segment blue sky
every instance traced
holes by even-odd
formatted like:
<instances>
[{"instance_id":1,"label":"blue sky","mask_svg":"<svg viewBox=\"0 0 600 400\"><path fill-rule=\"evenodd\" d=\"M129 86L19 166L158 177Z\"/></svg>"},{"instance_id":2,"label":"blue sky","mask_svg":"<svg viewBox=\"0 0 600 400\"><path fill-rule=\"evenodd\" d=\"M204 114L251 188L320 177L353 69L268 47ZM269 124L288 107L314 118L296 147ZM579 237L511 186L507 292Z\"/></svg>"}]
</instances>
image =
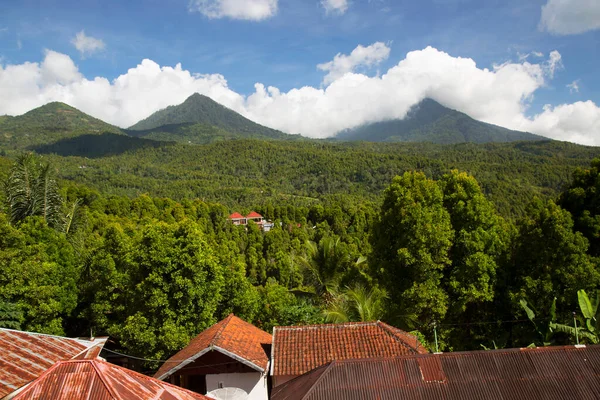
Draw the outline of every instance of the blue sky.
<instances>
[{"instance_id":1,"label":"blue sky","mask_svg":"<svg viewBox=\"0 0 600 400\"><path fill-rule=\"evenodd\" d=\"M385 74L413 51L421 51L429 46L449 56L448 63L459 57L473 60L479 70L505 64L522 65L526 62L543 67L552 51L560 53L560 60L535 88L522 90L522 121L504 109L497 112L506 116L494 120L491 102L487 111L477 110L464 93L461 100L447 99L448 95L426 87L398 108L404 110L425 93L474 117L513 128L525 128L549 136L593 144L600 144L600 83L597 72L600 58L600 8L594 0L426 0L417 2L400 0L250 0L49 1L5 0L0 18L0 61L7 81L8 65L21 66L28 62L42 63L50 50L69 57L80 75L57 85L70 86L77 80L103 77L111 82L147 58L162 67L173 67L180 62L182 69L193 74L221 74L227 81L228 94L210 96L259 122L290 131L295 129L262 113L248 103L248 97L255 92L255 82L276 87L284 93L307 86L319 91L327 88L323 80L326 72L316 66L332 61L337 54L348 55L359 45L367 47L380 41L390 52L369 64L358 59L344 71L374 77ZM38 102L58 98L72 99L76 106L119 125L127 125L134 117L110 115L92 106L91 100L64 93L70 88L53 88L34 93ZM593 123L572 130L568 120L561 126L549 126L551 120L573 113L591 117ZM586 110L556 111L543 121L529 125L527 121L544 112L543 106L577 105L586 103ZM82 30L86 38L102 42L101 47L81 53L72 42ZM340 125L333 122L327 126L298 128L300 134L320 130L329 134ZM0 104L0 114L27 110L15 109L13 97L11 107ZM479 93L471 102L475 103L493 95ZM520 79L508 79L502 85L520 85ZM378 119L376 112L355 123ZM543 23L542 8L548 7L547 25ZM159 102L144 111L150 112L165 105ZM170 102L179 101L184 93L174 96ZM403 110L396 115L380 115L384 118L402 116ZM37 103L32 100L23 103L22 108ZM19 91L12 87L11 96L19 96ZM37 82L38 87L49 84Z\"/></svg>"}]
</instances>

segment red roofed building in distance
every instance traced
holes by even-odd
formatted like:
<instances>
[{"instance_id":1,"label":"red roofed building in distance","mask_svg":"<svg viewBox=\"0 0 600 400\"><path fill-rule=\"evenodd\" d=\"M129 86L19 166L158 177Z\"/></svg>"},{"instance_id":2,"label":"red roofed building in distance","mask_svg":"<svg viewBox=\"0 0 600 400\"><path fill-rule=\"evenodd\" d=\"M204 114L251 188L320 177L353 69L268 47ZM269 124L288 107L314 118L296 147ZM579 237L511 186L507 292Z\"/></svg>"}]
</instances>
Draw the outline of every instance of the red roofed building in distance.
<instances>
[{"instance_id":1,"label":"red roofed building in distance","mask_svg":"<svg viewBox=\"0 0 600 400\"><path fill-rule=\"evenodd\" d=\"M268 400L268 390L269 352L272 339L271 335L231 314L228 317L207 329L194 338L188 345L164 363L153 377L162 380L168 380L172 383L199 393L208 394L210 398L212 393L229 390L233 391L237 388L238 393L246 393L249 400Z\"/></svg>"},{"instance_id":2,"label":"red roofed building in distance","mask_svg":"<svg viewBox=\"0 0 600 400\"><path fill-rule=\"evenodd\" d=\"M59 362L54 365L17 395L13 400L142 400L146 399L159 400L210 400L207 397L121 367L99 360L72 360Z\"/></svg>"},{"instance_id":3,"label":"red roofed building in distance","mask_svg":"<svg viewBox=\"0 0 600 400\"><path fill-rule=\"evenodd\" d=\"M96 359L106 342L107 338L85 339L78 339L0 328L0 398L4 398L9 395L13 396L26 385L37 378L58 361L77 359Z\"/></svg>"},{"instance_id":4,"label":"red roofed building in distance","mask_svg":"<svg viewBox=\"0 0 600 400\"><path fill-rule=\"evenodd\" d=\"M486 400L490 399L579 400L600 398L600 345L586 346L561 346L535 348L425 354L356 360L333 361L274 388L271 394L271 400L328 400L332 399L357 400L386 399L403 400L426 399L464 400L477 399Z\"/></svg>"},{"instance_id":5,"label":"red roofed building in distance","mask_svg":"<svg viewBox=\"0 0 600 400\"><path fill-rule=\"evenodd\" d=\"M245 217L239 213L236 212L230 215L228 218L234 225L247 225L249 221L252 221L258 225L261 230L267 232L273 227L273 223L266 221L264 217L258 213L254 211L252 211Z\"/></svg>"},{"instance_id":6,"label":"red roofed building in distance","mask_svg":"<svg viewBox=\"0 0 600 400\"><path fill-rule=\"evenodd\" d=\"M296 377L334 360L357 360L373 358L428 353L415 336L382 322L363 322L282 327L276 326L273 330L273 340L271 366L271 372L274 388Z\"/></svg>"}]
</instances>

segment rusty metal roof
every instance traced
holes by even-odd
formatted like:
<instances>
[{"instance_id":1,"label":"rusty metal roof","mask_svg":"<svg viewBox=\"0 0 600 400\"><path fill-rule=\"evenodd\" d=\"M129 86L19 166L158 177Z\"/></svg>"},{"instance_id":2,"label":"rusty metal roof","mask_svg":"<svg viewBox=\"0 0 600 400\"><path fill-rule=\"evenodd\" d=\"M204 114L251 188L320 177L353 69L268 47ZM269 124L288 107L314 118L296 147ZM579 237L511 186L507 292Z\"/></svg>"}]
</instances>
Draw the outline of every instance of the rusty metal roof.
<instances>
[{"instance_id":1,"label":"rusty metal roof","mask_svg":"<svg viewBox=\"0 0 600 400\"><path fill-rule=\"evenodd\" d=\"M405 355L410 354L427 353L426 349L421 345L415 336L379 321L375 322L367 322L280 327L275 327L273 331L272 364L272 376L297 376L329 362L334 360L359 359Z\"/></svg>"},{"instance_id":2,"label":"rusty metal roof","mask_svg":"<svg viewBox=\"0 0 600 400\"><path fill-rule=\"evenodd\" d=\"M173 356L163 364L154 376L159 379L164 379L185 365L192 362L200 356L211 350L218 351L248 365L252 368L261 372L267 369L269 359L263 347L271 343L272 336L249 323L244 321L231 313L228 317L207 329L194 338L187 346Z\"/></svg>"},{"instance_id":3,"label":"rusty metal roof","mask_svg":"<svg viewBox=\"0 0 600 400\"><path fill-rule=\"evenodd\" d=\"M14 397L14 400L134 400L146 399L159 400L205 400L210 398L109 363L97 359L95 360L74 360L58 362Z\"/></svg>"},{"instance_id":4,"label":"rusty metal roof","mask_svg":"<svg viewBox=\"0 0 600 400\"><path fill-rule=\"evenodd\" d=\"M96 358L104 345L106 338L100 338L92 340L76 339L0 328L0 398L9 394L40 376L45 371L58 361L69 360L75 358Z\"/></svg>"},{"instance_id":5,"label":"rusty metal roof","mask_svg":"<svg viewBox=\"0 0 600 400\"><path fill-rule=\"evenodd\" d=\"M526 399L530 400L587 399L600 399L600 345L584 347L571 346L530 349L516 349L417 355L361 360L334 361L285 383L273 389L271 400L337 400L370 399L425 400L430 399L461 400L482 399L489 400Z\"/></svg>"}]
</instances>

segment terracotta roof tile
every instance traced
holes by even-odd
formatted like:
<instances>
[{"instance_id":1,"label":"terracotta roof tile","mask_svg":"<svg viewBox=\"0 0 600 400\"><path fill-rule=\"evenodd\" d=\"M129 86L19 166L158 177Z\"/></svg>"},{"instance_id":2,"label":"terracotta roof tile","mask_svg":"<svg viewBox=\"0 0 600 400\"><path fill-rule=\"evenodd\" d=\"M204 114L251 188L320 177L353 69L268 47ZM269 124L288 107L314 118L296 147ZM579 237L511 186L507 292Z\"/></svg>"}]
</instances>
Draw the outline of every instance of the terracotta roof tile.
<instances>
[{"instance_id":1,"label":"terracotta roof tile","mask_svg":"<svg viewBox=\"0 0 600 400\"><path fill-rule=\"evenodd\" d=\"M258 213L254 211L251 212L251 213L246 216L246 218L263 218L261 217L263 216Z\"/></svg>"},{"instance_id":2,"label":"terracotta roof tile","mask_svg":"<svg viewBox=\"0 0 600 400\"><path fill-rule=\"evenodd\" d=\"M76 339L0 328L0 399L35 379L58 361L69 360L74 358L85 359L96 358L106 341L106 337L93 340Z\"/></svg>"},{"instance_id":3,"label":"terracotta roof tile","mask_svg":"<svg viewBox=\"0 0 600 400\"><path fill-rule=\"evenodd\" d=\"M413 335L378 321L376 322L331 324L283 327L275 327L273 334L273 343L272 376L297 376L334 360L361 359L423 353L428 352Z\"/></svg>"},{"instance_id":4,"label":"terracotta roof tile","mask_svg":"<svg viewBox=\"0 0 600 400\"><path fill-rule=\"evenodd\" d=\"M207 329L194 338L188 345L164 363L154 376L159 379L164 379L172 373L171 371L187 360L205 350L212 348L218 351L220 349L230 353L252 364L258 370L266 370L268 365L269 360L263 346L271 343L272 339L271 334L267 333L231 314L228 317Z\"/></svg>"},{"instance_id":5,"label":"terracotta roof tile","mask_svg":"<svg viewBox=\"0 0 600 400\"><path fill-rule=\"evenodd\" d=\"M52 367L18 394L13 400L43 400L47 399L58 400L137 400L142 399L165 400L205 400L210 398L135 372L100 360L73 360L58 362Z\"/></svg>"},{"instance_id":6,"label":"terracotta roof tile","mask_svg":"<svg viewBox=\"0 0 600 400\"><path fill-rule=\"evenodd\" d=\"M597 399L600 395L600 345L583 347L571 346L528 349L514 349L414 355L363 360L334 361L273 388L271 400L322 400L385 399L410 400L415 399L477 400L484 399L529 399L533 400L560 399Z\"/></svg>"},{"instance_id":7,"label":"terracotta roof tile","mask_svg":"<svg viewBox=\"0 0 600 400\"><path fill-rule=\"evenodd\" d=\"M236 213L233 213L227 218L232 219L243 219L247 217L245 217L239 213L235 212Z\"/></svg>"}]
</instances>

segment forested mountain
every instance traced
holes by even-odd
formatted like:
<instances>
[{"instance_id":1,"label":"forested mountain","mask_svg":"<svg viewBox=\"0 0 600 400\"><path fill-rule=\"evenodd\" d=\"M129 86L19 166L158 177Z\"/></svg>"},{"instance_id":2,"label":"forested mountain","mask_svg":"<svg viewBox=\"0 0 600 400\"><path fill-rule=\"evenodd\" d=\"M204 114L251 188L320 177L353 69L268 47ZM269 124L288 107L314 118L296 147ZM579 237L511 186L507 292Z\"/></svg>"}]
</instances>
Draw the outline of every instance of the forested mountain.
<instances>
[{"instance_id":1,"label":"forested mountain","mask_svg":"<svg viewBox=\"0 0 600 400\"><path fill-rule=\"evenodd\" d=\"M337 134L336 138L340 140L383 142L429 142L443 144L448 144L468 142L477 143L502 142L508 142L526 140L544 140L545 138L529 133L510 130L502 127L478 121L465 114L445 107L431 99L426 99L412 108L406 117L401 120L391 120L367 124L356 128L343 131Z\"/></svg>"},{"instance_id":2,"label":"forested mountain","mask_svg":"<svg viewBox=\"0 0 600 400\"><path fill-rule=\"evenodd\" d=\"M32 110L20 116L6 116L0 117L0 148L5 149L24 149L29 146L52 143L58 140L78 136L83 134L94 135L105 133L124 134L119 128L86 114L66 104L58 102L52 102Z\"/></svg>"},{"instance_id":3,"label":"forested mountain","mask_svg":"<svg viewBox=\"0 0 600 400\"><path fill-rule=\"evenodd\" d=\"M128 133L133 136L144 137L151 139L180 141L188 143L207 143L217 140L231 138L244 138L283 139L298 138L298 136L293 136L258 124L223 106L206 96L195 93L179 105L171 106L156 112L147 118L130 127Z\"/></svg>"},{"instance_id":4,"label":"forested mountain","mask_svg":"<svg viewBox=\"0 0 600 400\"><path fill-rule=\"evenodd\" d=\"M114 138L102 134L90 147L82 136L37 149L58 166L60 177L94 187L106 194L136 196L144 193L181 200L187 198L200 198L225 204L232 207L247 206L290 199L300 202L310 203L331 195L353 196L360 199L377 200L393 177L410 170L420 170L434 179L454 169L470 172L478 179L485 193L505 216L520 216L533 196L554 196L567 184L574 169L586 165L595 157L600 156L600 149L561 142L547 141L507 143L439 145L427 143L334 143L311 141L228 140L207 145L187 145L127 138L128 146L115 153Z\"/></svg>"}]
</instances>

